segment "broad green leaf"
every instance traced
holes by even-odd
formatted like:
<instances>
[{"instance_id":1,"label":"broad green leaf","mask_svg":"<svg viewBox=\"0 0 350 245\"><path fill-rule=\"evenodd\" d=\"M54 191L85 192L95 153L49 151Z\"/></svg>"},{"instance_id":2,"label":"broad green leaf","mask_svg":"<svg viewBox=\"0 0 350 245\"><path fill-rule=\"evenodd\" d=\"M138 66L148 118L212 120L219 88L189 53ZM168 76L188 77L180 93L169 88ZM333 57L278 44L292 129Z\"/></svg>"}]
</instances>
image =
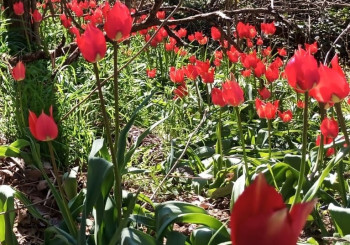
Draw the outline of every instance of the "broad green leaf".
<instances>
[{"instance_id":1,"label":"broad green leaf","mask_svg":"<svg viewBox=\"0 0 350 245\"><path fill-rule=\"evenodd\" d=\"M77 166L71 169L63 175L63 187L68 199L69 201L77 195L77 189L78 185L77 180L77 174L79 167L80 166Z\"/></svg>"},{"instance_id":2,"label":"broad green leaf","mask_svg":"<svg viewBox=\"0 0 350 245\"><path fill-rule=\"evenodd\" d=\"M187 236L179 232L175 231L172 231L167 234L167 240L166 245L185 245L186 243Z\"/></svg>"},{"instance_id":3,"label":"broad green leaf","mask_svg":"<svg viewBox=\"0 0 350 245\"><path fill-rule=\"evenodd\" d=\"M26 207L32 216L43 221L48 225L50 223L45 219L44 219L40 212L33 206L30 200L21 192L17 190L16 190L14 194L15 198L19 199Z\"/></svg>"},{"instance_id":4,"label":"broad green leaf","mask_svg":"<svg viewBox=\"0 0 350 245\"><path fill-rule=\"evenodd\" d=\"M245 181L246 179L245 174L242 174L235 182L233 187L231 197L230 204L230 208L231 210L234 204L237 200L238 198L243 192L245 188Z\"/></svg>"},{"instance_id":5,"label":"broad green leaf","mask_svg":"<svg viewBox=\"0 0 350 245\"><path fill-rule=\"evenodd\" d=\"M350 235L350 208L344 208L336 206L335 205L331 203L328 208L329 211L333 220L334 221L338 232L341 236Z\"/></svg>"},{"instance_id":6,"label":"broad green leaf","mask_svg":"<svg viewBox=\"0 0 350 245\"><path fill-rule=\"evenodd\" d=\"M191 233L191 235L190 240L192 245L206 245L210 243L208 242L212 239L213 235L216 235L212 241L211 242L212 245L221 243L227 241L227 237L225 237L221 234L216 234L217 231L213 229L211 229L207 227L199 227Z\"/></svg>"},{"instance_id":7,"label":"broad green leaf","mask_svg":"<svg viewBox=\"0 0 350 245\"><path fill-rule=\"evenodd\" d=\"M17 241L14 233L12 229L14 224L15 212L13 212L14 208L14 196L15 192L10 186L6 185L1 185L0 188L0 212L5 212L4 214L0 214L0 243L2 243L8 245L12 245L17 244Z\"/></svg>"},{"instance_id":8,"label":"broad green leaf","mask_svg":"<svg viewBox=\"0 0 350 245\"><path fill-rule=\"evenodd\" d=\"M121 237L121 244L124 245L155 245L157 244L155 239L149 235L144 233L141 231L131 228L125 228L122 230Z\"/></svg>"},{"instance_id":9,"label":"broad green leaf","mask_svg":"<svg viewBox=\"0 0 350 245\"><path fill-rule=\"evenodd\" d=\"M171 202L167 202L160 204L156 205L155 212L155 213L157 240L163 237L165 229L171 224L173 223L175 219L181 215L190 213L199 214L206 214L205 210L192 204L174 201L169 201Z\"/></svg>"},{"instance_id":10,"label":"broad green leaf","mask_svg":"<svg viewBox=\"0 0 350 245\"><path fill-rule=\"evenodd\" d=\"M104 143L104 139L102 138L103 139L98 139L94 140L89 156L89 158L95 157L98 152L103 148Z\"/></svg>"},{"instance_id":11,"label":"broad green leaf","mask_svg":"<svg viewBox=\"0 0 350 245\"><path fill-rule=\"evenodd\" d=\"M77 244L76 240L68 233L61 229L55 226L52 226L48 228L45 230L44 238L45 236L45 244L52 245L73 245Z\"/></svg>"}]
</instances>

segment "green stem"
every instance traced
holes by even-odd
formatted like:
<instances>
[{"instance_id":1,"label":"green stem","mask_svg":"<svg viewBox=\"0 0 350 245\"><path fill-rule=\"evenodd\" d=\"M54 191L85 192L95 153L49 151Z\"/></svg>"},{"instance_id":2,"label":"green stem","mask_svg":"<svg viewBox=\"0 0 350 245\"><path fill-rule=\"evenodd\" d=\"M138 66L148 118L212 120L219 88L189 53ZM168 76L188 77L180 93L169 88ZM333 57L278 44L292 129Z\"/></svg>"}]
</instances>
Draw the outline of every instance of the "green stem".
<instances>
[{"instance_id":1,"label":"green stem","mask_svg":"<svg viewBox=\"0 0 350 245\"><path fill-rule=\"evenodd\" d=\"M343 161L340 161L338 166L337 169L340 187L340 192L343 202L343 207L346 207L347 203L347 198L345 184L344 175L343 177L344 166ZM344 135L345 141L347 145L348 148L350 144L345 122L343 114L341 109L341 105L340 102L334 105L335 107L339 123L342 131Z\"/></svg>"},{"instance_id":2,"label":"green stem","mask_svg":"<svg viewBox=\"0 0 350 245\"><path fill-rule=\"evenodd\" d=\"M119 136L119 129L120 125L119 114L119 101L118 74L118 66L117 62L118 58L118 43L116 42L113 43L114 53L114 90L115 110L115 139L114 150L117 151Z\"/></svg>"},{"instance_id":3,"label":"green stem","mask_svg":"<svg viewBox=\"0 0 350 245\"><path fill-rule=\"evenodd\" d=\"M100 101L101 109L103 116L104 125L106 130L106 135L112 158L112 162L114 166L114 175L115 179L114 184L114 195L117 208L118 215L117 218L118 224L120 224L122 215L122 201L121 182L121 178L116 159L116 154L113 145L109 123L105 106L104 99L103 95L100 81L98 68L97 63L93 63L94 71L96 77L96 81L98 89L98 93Z\"/></svg>"},{"instance_id":4,"label":"green stem","mask_svg":"<svg viewBox=\"0 0 350 245\"><path fill-rule=\"evenodd\" d=\"M269 152L268 159L271 159L271 147L272 149L271 144L272 146L271 139L271 120L267 119L268 129L268 134L269 148Z\"/></svg>"},{"instance_id":5,"label":"green stem","mask_svg":"<svg viewBox=\"0 0 350 245\"><path fill-rule=\"evenodd\" d=\"M313 168L311 176L311 180L315 174L319 171L323 161L324 151L324 137L322 133L320 136L320 143L317 156L316 163ZM321 123L325 117L326 113L325 108L325 104L323 103L319 103L320 111L320 115Z\"/></svg>"},{"instance_id":6,"label":"green stem","mask_svg":"<svg viewBox=\"0 0 350 245\"><path fill-rule=\"evenodd\" d=\"M51 142L52 141L47 141L49 149L51 160L55 177L57 181L59 191L61 195L62 200L67 204L66 197L65 199L65 194L62 188L62 183L59 174L55 159L54 154L53 146Z\"/></svg>"},{"instance_id":7,"label":"green stem","mask_svg":"<svg viewBox=\"0 0 350 245\"><path fill-rule=\"evenodd\" d=\"M248 186L250 183L250 179L248 163L247 158L245 147L245 142L244 137L241 120L239 109L238 107L235 107L234 106L237 117L238 128L240 133L241 142L243 153L244 164L246 177L246 185Z\"/></svg>"},{"instance_id":8,"label":"green stem","mask_svg":"<svg viewBox=\"0 0 350 245\"><path fill-rule=\"evenodd\" d=\"M195 85L195 89L197 97L198 103L198 109L201 116L202 114L202 100L199 89L198 84L198 82L196 81L194 81Z\"/></svg>"},{"instance_id":9,"label":"green stem","mask_svg":"<svg viewBox=\"0 0 350 245\"><path fill-rule=\"evenodd\" d=\"M29 52L32 52L31 47L31 46L29 38L26 27L23 17L23 15L21 15L21 19L25 34L27 43L29 50Z\"/></svg>"},{"instance_id":10,"label":"green stem","mask_svg":"<svg viewBox=\"0 0 350 245\"><path fill-rule=\"evenodd\" d=\"M222 114L222 108L220 108L219 113L219 117L216 134L217 134L216 154L220 154L220 156L218 160L217 172L220 172L218 171L222 170L223 162L223 158L222 141L222 120L221 122ZM215 174L216 176L216 173Z\"/></svg>"},{"instance_id":11,"label":"green stem","mask_svg":"<svg viewBox=\"0 0 350 245\"><path fill-rule=\"evenodd\" d=\"M302 144L302 156L298 181L296 193L292 205L293 207L300 200L300 196L302 189L303 182L305 174L306 162L307 141L308 119L308 104L309 96L308 92L305 92L304 104L303 121L303 125Z\"/></svg>"},{"instance_id":12,"label":"green stem","mask_svg":"<svg viewBox=\"0 0 350 245\"><path fill-rule=\"evenodd\" d=\"M23 127L24 129L26 124L25 121L23 111L22 93L23 86L22 83L24 81L20 82L19 83L19 97L21 116Z\"/></svg>"}]
</instances>

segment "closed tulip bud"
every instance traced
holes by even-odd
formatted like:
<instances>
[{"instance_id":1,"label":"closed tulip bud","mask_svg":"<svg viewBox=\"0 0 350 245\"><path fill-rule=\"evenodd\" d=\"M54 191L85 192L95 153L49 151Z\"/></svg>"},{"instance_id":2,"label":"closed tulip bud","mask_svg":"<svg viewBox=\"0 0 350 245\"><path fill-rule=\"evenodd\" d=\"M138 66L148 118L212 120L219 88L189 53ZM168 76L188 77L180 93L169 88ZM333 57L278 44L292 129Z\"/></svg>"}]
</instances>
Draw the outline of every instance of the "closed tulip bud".
<instances>
[{"instance_id":1,"label":"closed tulip bud","mask_svg":"<svg viewBox=\"0 0 350 245\"><path fill-rule=\"evenodd\" d=\"M50 110L50 115L48 115L43 112L41 114L38 118L35 113L31 111L29 111L29 126L31 134L38 140L41 141L49 141L53 140L57 137L58 133L58 128L53 118L52 106L51 106L49 112Z\"/></svg>"},{"instance_id":2,"label":"closed tulip bud","mask_svg":"<svg viewBox=\"0 0 350 245\"><path fill-rule=\"evenodd\" d=\"M13 77L16 81L21 81L25 79L25 72L26 70L24 64L23 65L22 61L19 61L16 65L11 71L11 73Z\"/></svg>"}]
</instances>

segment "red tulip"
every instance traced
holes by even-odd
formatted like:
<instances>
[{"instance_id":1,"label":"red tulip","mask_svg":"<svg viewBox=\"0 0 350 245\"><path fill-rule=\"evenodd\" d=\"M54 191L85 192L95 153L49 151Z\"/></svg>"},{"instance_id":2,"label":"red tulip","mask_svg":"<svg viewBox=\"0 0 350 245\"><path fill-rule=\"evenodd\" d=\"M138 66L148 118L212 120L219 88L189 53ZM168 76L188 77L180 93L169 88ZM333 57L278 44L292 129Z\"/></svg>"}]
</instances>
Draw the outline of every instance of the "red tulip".
<instances>
[{"instance_id":1,"label":"red tulip","mask_svg":"<svg viewBox=\"0 0 350 245\"><path fill-rule=\"evenodd\" d=\"M193 81L197 78L199 74L198 73L197 67L196 66L192 64L188 64L184 70L185 74L187 78Z\"/></svg>"},{"instance_id":2,"label":"red tulip","mask_svg":"<svg viewBox=\"0 0 350 245\"><path fill-rule=\"evenodd\" d=\"M202 82L205 83L213 83L214 81L214 76L215 70L214 68L210 68L207 72L204 72L200 73L200 77L202 78Z\"/></svg>"},{"instance_id":3,"label":"red tulip","mask_svg":"<svg viewBox=\"0 0 350 245\"><path fill-rule=\"evenodd\" d=\"M256 42L256 45L261 46L263 43L263 39L260 37L259 37Z\"/></svg>"},{"instance_id":4,"label":"red tulip","mask_svg":"<svg viewBox=\"0 0 350 245\"><path fill-rule=\"evenodd\" d=\"M103 34L101 30L99 30L96 26L91 23L87 26L87 27L83 35L77 37L77 43L80 50L84 58L89 62L93 63L97 62L102 59L105 55L107 47L106 46L106 42Z\"/></svg>"},{"instance_id":5,"label":"red tulip","mask_svg":"<svg viewBox=\"0 0 350 245\"><path fill-rule=\"evenodd\" d=\"M287 52L285 48L278 48L277 51L278 49L278 53L279 55L285 57L283 56L287 56Z\"/></svg>"},{"instance_id":6,"label":"red tulip","mask_svg":"<svg viewBox=\"0 0 350 245\"><path fill-rule=\"evenodd\" d=\"M174 98L175 99L179 98L183 98L184 96L188 95L187 87L185 83L180 83L180 85L173 91L175 95Z\"/></svg>"},{"instance_id":7,"label":"red tulip","mask_svg":"<svg viewBox=\"0 0 350 245\"><path fill-rule=\"evenodd\" d=\"M282 197L273 187L268 185L263 175L259 174L252 184L248 187L245 190L237 200L232 210L230 223L231 233L231 240L234 245L250 245L254 244L265 245L296 245L298 237L306 221L308 215L312 210L316 202L315 200L309 202L296 204L289 212L283 201Z\"/></svg>"},{"instance_id":8,"label":"red tulip","mask_svg":"<svg viewBox=\"0 0 350 245\"><path fill-rule=\"evenodd\" d=\"M214 105L219 105L217 106L223 107L227 104L224 99L223 96L223 92L219 88L215 88L215 86L212 90L211 97L212 95L212 101Z\"/></svg>"},{"instance_id":9,"label":"red tulip","mask_svg":"<svg viewBox=\"0 0 350 245\"><path fill-rule=\"evenodd\" d=\"M324 145L332 143L333 139L328 137L323 137L323 141ZM319 146L321 141L321 135L318 135L316 139L316 146Z\"/></svg>"},{"instance_id":10,"label":"red tulip","mask_svg":"<svg viewBox=\"0 0 350 245\"><path fill-rule=\"evenodd\" d=\"M22 1L20 1L18 2L13 4L13 9L15 14L19 16L23 15L24 13L24 6Z\"/></svg>"},{"instance_id":11,"label":"red tulip","mask_svg":"<svg viewBox=\"0 0 350 245\"><path fill-rule=\"evenodd\" d=\"M305 103L301 100L298 100L296 106L301 109L303 109L305 107Z\"/></svg>"},{"instance_id":12,"label":"red tulip","mask_svg":"<svg viewBox=\"0 0 350 245\"><path fill-rule=\"evenodd\" d=\"M278 110L278 114L281 119L284 123L287 123L291 121L292 119L292 112L289 110L288 110L284 112L283 113L279 111Z\"/></svg>"},{"instance_id":13,"label":"red tulip","mask_svg":"<svg viewBox=\"0 0 350 245\"><path fill-rule=\"evenodd\" d=\"M265 57L270 56L271 52L271 48L269 45L267 48L262 50L262 52Z\"/></svg>"},{"instance_id":14,"label":"red tulip","mask_svg":"<svg viewBox=\"0 0 350 245\"><path fill-rule=\"evenodd\" d=\"M111 40L115 41L119 41L123 39L128 37L130 34L132 26L132 18L130 14L130 12L126 5L122 3L119 1L117 1L111 10L107 13L106 17L106 21L104 26L104 30L105 30L107 35Z\"/></svg>"},{"instance_id":15,"label":"red tulip","mask_svg":"<svg viewBox=\"0 0 350 245\"><path fill-rule=\"evenodd\" d=\"M264 34L269 35L273 35L275 33L276 29L274 22L270 22L272 23L261 23L261 29Z\"/></svg>"},{"instance_id":16,"label":"red tulip","mask_svg":"<svg viewBox=\"0 0 350 245\"><path fill-rule=\"evenodd\" d=\"M176 67L170 67L170 73L169 71L170 80L175 83L183 83L184 81L184 70L183 68L177 69L174 68Z\"/></svg>"},{"instance_id":17,"label":"red tulip","mask_svg":"<svg viewBox=\"0 0 350 245\"><path fill-rule=\"evenodd\" d=\"M218 28L214 27L211 27L211 36L213 40L220 40L221 37L221 33Z\"/></svg>"},{"instance_id":18,"label":"red tulip","mask_svg":"<svg viewBox=\"0 0 350 245\"><path fill-rule=\"evenodd\" d=\"M245 77L249 77L251 74L251 70L249 69L245 69L247 70L244 70L240 73Z\"/></svg>"},{"instance_id":19,"label":"red tulip","mask_svg":"<svg viewBox=\"0 0 350 245\"><path fill-rule=\"evenodd\" d=\"M262 101L258 98L256 98L255 103L257 111L258 116L261 118L269 119L270 120L275 118L276 117L276 113L278 109L279 103L279 101L277 100L272 103L270 102L266 103Z\"/></svg>"},{"instance_id":20,"label":"red tulip","mask_svg":"<svg viewBox=\"0 0 350 245\"><path fill-rule=\"evenodd\" d=\"M11 71L12 77L13 75L14 80L19 81L21 81L25 79L25 67L23 63L21 62L23 61L19 61L16 65Z\"/></svg>"},{"instance_id":21,"label":"red tulip","mask_svg":"<svg viewBox=\"0 0 350 245\"><path fill-rule=\"evenodd\" d=\"M308 91L318 84L320 77L318 70L318 66L316 60L311 54L300 48L296 51L294 55L289 61L286 66L285 70L285 74L287 77L288 82L292 88L294 88L298 92L305 93L303 92Z\"/></svg>"},{"instance_id":22,"label":"red tulip","mask_svg":"<svg viewBox=\"0 0 350 245\"><path fill-rule=\"evenodd\" d=\"M266 69L265 65L260 59L257 63L256 67L254 69L254 74L256 77L260 77L265 73Z\"/></svg>"},{"instance_id":23,"label":"red tulip","mask_svg":"<svg viewBox=\"0 0 350 245\"><path fill-rule=\"evenodd\" d=\"M222 84L222 91L224 100L227 104L235 107L241 105L244 101L244 93L242 89L236 81L229 81L229 80Z\"/></svg>"},{"instance_id":24,"label":"red tulip","mask_svg":"<svg viewBox=\"0 0 350 245\"><path fill-rule=\"evenodd\" d=\"M255 27L250 25L251 24L245 24L241 22L240 21L237 25L237 32L239 37L242 38L247 38L251 39L255 37L256 35L256 31Z\"/></svg>"},{"instance_id":25,"label":"red tulip","mask_svg":"<svg viewBox=\"0 0 350 245\"><path fill-rule=\"evenodd\" d=\"M186 37L187 33L187 30L184 28L180 28L177 32L177 36L180 38Z\"/></svg>"},{"instance_id":26,"label":"red tulip","mask_svg":"<svg viewBox=\"0 0 350 245\"><path fill-rule=\"evenodd\" d=\"M270 65L271 66L267 68L265 72L265 76L270 83L271 83L279 78L279 72L278 68L275 67Z\"/></svg>"},{"instance_id":27,"label":"red tulip","mask_svg":"<svg viewBox=\"0 0 350 245\"><path fill-rule=\"evenodd\" d=\"M53 140L57 137L58 133L58 128L53 118L52 110L53 110L52 106L51 105L49 112L50 110L50 116L42 112L38 119L35 113L31 111L29 111L29 125L30 131L35 138L40 141L49 141Z\"/></svg>"},{"instance_id":28,"label":"red tulip","mask_svg":"<svg viewBox=\"0 0 350 245\"><path fill-rule=\"evenodd\" d=\"M332 68L327 67L321 64L319 70L320 80L317 86L310 90L310 95L314 98L319 102L326 103L337 103L341 101L348 96L349 92L349 85L344 74L341 69L337 63L333 62Z\"/></svg>"},{"instance_id":29,"label":"red tulip","mask_svg":"<svg viewBox=\"0 0 350 245\"><path fill-rule=\"evenodd\" d=\"M166 15L165 11L158 11L156 14L157 18L160 19L165 19L165 13Z\"/></svg>"},{"instance_id":30,"label":"red tulip","mask_svg":"<svg viewBox=\"0 0 350 245\"><path fill-rule=\"evenodd\" d=\"M233 48L232 48L226 52L227 55L229 60L231 61L229 62L236 63L237 63L239 59L240 55L239 51L238 51Z\"/></svg>"},{"instance_id":31,"label":"red tulip","mask_svg":"<svg viewBox=\"0 0 350 245\"><path fill-rule=\"evenodd\" d=\"M325 138L334 138L338 135L339 131L339 127L337 121L333 118L324 118L320 126L321 132Z\"/></svg>"},{"instance_id":32,"label":"red tulip","mask_svg":"<svg viewBox=\"0 0 350 245\"><path fill-rule=\"evenodd\" d=\"M60 19L62 24L65 28L69 28L72 24L71 25L71 20L72 19L68 18L67 17L64 13L60 15Z\"/></svg>"},{"instance_id":33,"label":"red tulip","mask_svg":"<svg viewBox=\"0 0 350 245\"><path fill-rule=\"evenodd\" d=\"M265 87L261 88L263 89L258 89L258 92L260 96L263 100L268 100L266 99L270 98L271 94L269 90Z\"/></svg>"},{"instance_id":34,"label":"red tulip","mask_svg":"<svg viewBox=\"0 0 350 245\"><path fill-rule=\"evenodd\" d=\"M42 16L40 12L39 13L38 9L35 9L33 13L32 12L33 21L38 23L41 22L42 18Z\"/></svg>"},{"instance_id":35,"label":"red tulip","mask_svg":"<svg viewBox=\"0 0 350 245\"><path fill-rule=\"evenodd\" d=\"M146 69L147 76L150 78L154 78L156 75L156 68L152 69Z\"/></svg>"},{"instance_id":36,"label":"red tulip","mask_svg":"<svg viewBox=\"0 0 350 245\"><path fill-rule=\"evenodd\" d=\"M317 42L316 40L313 44L309 44L305 43L305 47L306 51L310 53L311 54L315 54L318 50Z\"/></svg>"},{"instance_id":37,"label":"red tulip","mask_svg":"<svg viewBox=\"0 0 350 245\"><path fill-rule=\"evenodd\" d=\"M188 35L188 38L190 42L192 42L196 39L195 38L194 34L190 34L192 35Z\"/></svg>"}]
</instances>

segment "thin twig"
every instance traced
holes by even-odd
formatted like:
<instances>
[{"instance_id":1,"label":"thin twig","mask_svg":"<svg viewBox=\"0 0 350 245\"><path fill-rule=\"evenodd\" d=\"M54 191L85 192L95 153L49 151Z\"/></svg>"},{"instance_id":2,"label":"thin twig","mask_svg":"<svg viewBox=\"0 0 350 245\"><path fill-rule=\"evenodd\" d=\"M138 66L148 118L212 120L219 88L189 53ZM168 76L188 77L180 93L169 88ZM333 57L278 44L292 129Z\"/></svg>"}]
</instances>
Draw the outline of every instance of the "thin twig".
<instances>
[{"instance_id":1,"label":"thin twig","mask_svg":"<svg viewBox=\"0 0 350 245\"><path fill-rule=\"evenodd\" d=\"M335 40L333 44L327 53L325 57L324 64L325 66L327 63L328 57L330 53L334 48L337 43L344 34L350 30L350 22L348 25L340 34Z\"/></svg>"}]
</instances>

